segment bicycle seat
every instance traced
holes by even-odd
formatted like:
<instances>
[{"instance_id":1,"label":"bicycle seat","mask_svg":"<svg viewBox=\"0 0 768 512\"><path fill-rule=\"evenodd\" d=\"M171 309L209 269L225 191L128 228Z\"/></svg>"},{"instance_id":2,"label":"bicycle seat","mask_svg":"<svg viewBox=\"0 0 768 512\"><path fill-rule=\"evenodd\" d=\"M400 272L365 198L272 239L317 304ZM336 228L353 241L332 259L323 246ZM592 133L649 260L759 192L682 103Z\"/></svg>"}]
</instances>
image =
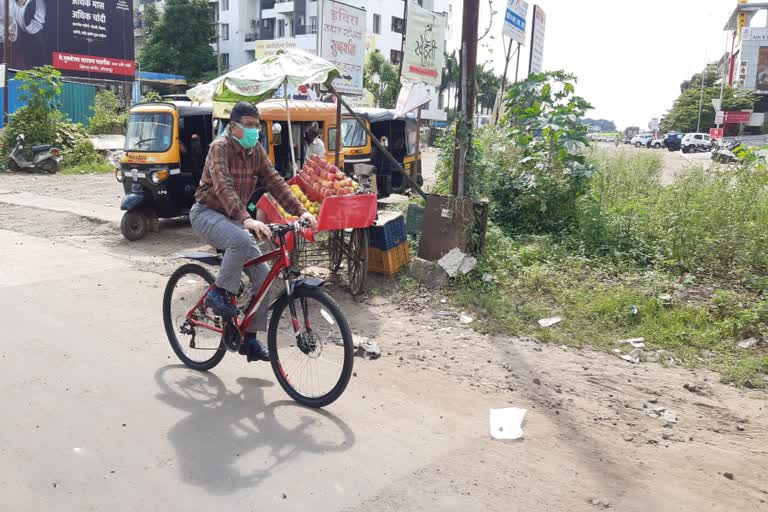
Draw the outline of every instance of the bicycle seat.
<instances>
[{"instance_id":1,"label":"bicycle seat","mask_svg":"<svg viewBox=\"0 0 768 512\"><path fill-rule=\"evenodd\" d=\"M36 145L38 146L33 146L31 149L33 153L38 153L48 151L54 146L51 145Z\"/></svg>"}]
</instances>

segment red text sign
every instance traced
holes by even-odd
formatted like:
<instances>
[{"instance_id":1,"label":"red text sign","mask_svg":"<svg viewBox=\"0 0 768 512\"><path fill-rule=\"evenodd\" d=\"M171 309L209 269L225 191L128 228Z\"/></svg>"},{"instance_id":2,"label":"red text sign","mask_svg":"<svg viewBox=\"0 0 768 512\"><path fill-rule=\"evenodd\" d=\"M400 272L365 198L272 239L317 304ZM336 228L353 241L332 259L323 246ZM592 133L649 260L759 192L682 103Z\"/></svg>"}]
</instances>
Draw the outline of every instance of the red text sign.
<instances>
[{"instance_id":1,"label":"red text sign","mask_svg":"<svg viewBox=\"0 0 768 512\"><path fill-rule=\"evenodd\" d=\"M134 77L135 73L135 62L133 61L75 54L55 52L53 54L53 66L58 69L76 71L83 73L109 74Z\"/></svg>"}]
</instances>

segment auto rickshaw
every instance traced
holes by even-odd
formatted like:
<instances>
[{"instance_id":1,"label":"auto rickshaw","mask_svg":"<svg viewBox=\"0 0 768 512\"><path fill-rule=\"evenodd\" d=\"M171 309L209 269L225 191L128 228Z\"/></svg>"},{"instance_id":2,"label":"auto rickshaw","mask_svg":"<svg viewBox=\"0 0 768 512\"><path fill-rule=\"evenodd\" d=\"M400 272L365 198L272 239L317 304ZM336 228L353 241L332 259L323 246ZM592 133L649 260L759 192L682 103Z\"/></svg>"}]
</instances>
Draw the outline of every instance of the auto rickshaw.
<instances>
[{"instance_id":1,"label":"auto rickshaw","mask_svg":"<svg viewBox=\"0 0 768 512\"><path fill-rule=\"evenodd\" d=\"M366 123L371 132L376 136L419 186L423 184L421 169L421 154L416 152L418 132L416 117L410 114L403 118L395 118L393 109L363 108L354 110ZM379 197L386 197L393 193L404 194L410 187L409 183L392 164L371 141L366 132L351 115L345 115L342 121L342 142L345 159L345 172L352 175L355 164L368 164L376 167L376 182Z\"/></svg>"},{"instance_id":2,"label":"auto rickshaw","mask_svg":"<svg viewBox=\"0 0 768 512\"><path fill-rule=\"evenodd\" d=\"M308 157L304 154L303 133L312 122L317 122L320 128L320 137L325 145L327 162L335 163L336 149L336 105L332 103L300 100L288 100L288 107L290 111L293 140L297 167L301 168ZM288 119L285 100L277 99L270 99L257 104L260 114L262 126L260 133L260 142L266 150L270 160L280 175L287 179L293 176L288 128ZM232 105L217 103L214 114L215 120L215 129L217 134L222 134L228 125ZM343 151L340 157L340 167L344 168Z\"/></svg>"},{"instance_id":3,"label":"auto rickshaw","mask_svg":"<svg viewBox=\"0 0 768 512\"><path fill-rule=\"evenodd\" d=\"M209 146L213 139L212 107L168 102L138 104L130 110L124 149L125 153L115 173L117 181L123 184L125 195L121 203L121 209L125 211L121 223L121 231L126 239L133 241L143 238L150 229L157 230L158 218L171 218L187 215L194 202L194 195L201 177Z\"/></svg>"}]
</instances>

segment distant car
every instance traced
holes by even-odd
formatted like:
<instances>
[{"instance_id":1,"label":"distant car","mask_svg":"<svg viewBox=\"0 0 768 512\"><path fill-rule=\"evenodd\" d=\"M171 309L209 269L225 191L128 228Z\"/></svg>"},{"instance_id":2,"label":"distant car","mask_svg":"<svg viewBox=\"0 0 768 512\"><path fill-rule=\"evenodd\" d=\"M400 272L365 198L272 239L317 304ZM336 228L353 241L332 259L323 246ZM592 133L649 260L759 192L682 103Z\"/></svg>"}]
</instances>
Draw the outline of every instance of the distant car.
<instances>
[{"instance_id":1,"label":"distant car","mask_svg":"<svg viewBox=\"0 0 768 512\"><path fill-rule=\"evenodd\" d=\"M709 134L701 133L688 133L681 139L681 149L683 153L702 152L711 151L713 144L713 140Z\"/></svg>"},{"instance_id":2,"label":"distant car","mask_svg":"<svg viewBox=\"0 0 768 512\"><path fill-rule=\"evenodd\" d=\"M631 144L632 142L632 137L625 136L623 140L623 143L626 144Z\"/></svg>"},{"instance_id":3,"label":"distant car","mask_svg":"<svg viewBox=\"0 0 768 512\"><path fill-rule=\"evenodd\" d=\"M684 135L685 134L680 133L672 132L665 135L662 142L663 145L669 152L678 151L681 149L681 141Z\"/></svg>"},{"instance_id":4,"label":"distant car","mask_svg":"<svg viewBox=\"0 0 768 512\"><path fill-rule=\"evenodd\" d=\"M663 140L660 138L655 138L650 142L650 147L659 149L663 147Z\"/></svg>"},{"instance_id":5,"label":"distant car","mask_svg":"<svg viewBox=\"0 0 768 512\"><path fill-rule=\"evenodd\" d=\"M637 147L641 147L642 146L646 147L650 147L653 137L651 134L641 134L636 136L631 140L631 144Z\"/></svg>"}]
</instances>

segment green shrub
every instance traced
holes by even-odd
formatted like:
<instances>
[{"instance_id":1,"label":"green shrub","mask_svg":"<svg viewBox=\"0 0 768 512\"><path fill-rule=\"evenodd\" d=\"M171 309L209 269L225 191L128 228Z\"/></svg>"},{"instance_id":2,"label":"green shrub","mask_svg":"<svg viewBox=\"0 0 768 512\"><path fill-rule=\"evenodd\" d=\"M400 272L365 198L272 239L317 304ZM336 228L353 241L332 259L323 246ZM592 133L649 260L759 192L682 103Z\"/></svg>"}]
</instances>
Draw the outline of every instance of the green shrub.
<instances>
[{"instance_id":1,"label":"green shrub","mask_svg":"<svg viewBox=\"0 0 768 512\"><path fill-rule=\"evenodd\" d=\"M96 93L95 103L92 108L93 114L89 124L89 132L93 134L110 134L117 128L122 127L126 124L127 118L127 114L121 112L122 107L118 96L110 90L106 89Z\"/></svg>"},{"instance_id":2,"label":"green shrub","mask_svg":"<svg viewBox=\"0 0 768 512\"><path fill-rule=\"evenodd\" d=\"M75 144L63 152L63 163L64 167L77 166L85 166L89 165L102 166L108 163L106 159L96 149L92 142L86 137L78 140Z\"/></svg>"}]
</instances>

